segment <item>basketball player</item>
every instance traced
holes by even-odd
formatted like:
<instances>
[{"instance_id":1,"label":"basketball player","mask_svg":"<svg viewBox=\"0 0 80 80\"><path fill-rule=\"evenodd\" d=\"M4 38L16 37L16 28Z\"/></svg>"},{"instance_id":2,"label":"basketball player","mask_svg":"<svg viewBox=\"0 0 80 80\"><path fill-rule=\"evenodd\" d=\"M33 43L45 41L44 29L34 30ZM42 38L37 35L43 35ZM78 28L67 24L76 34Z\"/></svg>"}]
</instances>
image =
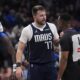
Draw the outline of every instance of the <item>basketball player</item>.
<instances>
[{"instance_id":1,"label":"basketball player","mask_svg":"<svg viewBox=\"0 0 80 80\"><path fill-rule=\"evenodd\" d=\"M71 28L73 29L69 28L68 29L64 31L64 34L61 38L60 42L61 46L61 51L62 49L61 54L60 69L59 70L58 79L56 80L80 80L80 13L78 16L78 12L74 18L75 20L75 25L77 25ZM71 20L67 21L70 22L70 21Z\"/></svg>"},{"instance_id":2,"label":"basketball player","mask_svg":"<svg viewBox=\"0 0 80 80\"><path fill-rule=\"evenodd\" d=\"M21 59L25 46L27 43L28 41L29 45L29 52L30 56L29 54L30 70L30 80L52 80L52 75L53 77L52 71L53 73L52 68L52 60L53 46L53 42L57 44L59 40L59 38L56 27L54 24L46 22L46 11L44 7L40 5L37 5L33 7L32 12L33 17L34 21L35 22L33 22L23 29L22 32L21 36L20 36L18 48L16 56L17 67L16 72L16 77L19 78L21 77L22 70L21 67Z\"/></svg>"},{"instance_id":3,"label":"basketball player","mask_svg":"<svg viewBox=\"0 0 80 80\"><path fill-rule=\"evenodd\" d=\"M14 54L15 54L15 52L11 42L6 34L3 32L3 27L2 24L0 23L0 77L1 79L0 80L9 80L10 77L12 72L12 65L13 65L13 61L15 61L15 55ZM14 58L12 59L12 58ZM13 60L14 59L14 60Z\"/></svg>"}]
</instances>

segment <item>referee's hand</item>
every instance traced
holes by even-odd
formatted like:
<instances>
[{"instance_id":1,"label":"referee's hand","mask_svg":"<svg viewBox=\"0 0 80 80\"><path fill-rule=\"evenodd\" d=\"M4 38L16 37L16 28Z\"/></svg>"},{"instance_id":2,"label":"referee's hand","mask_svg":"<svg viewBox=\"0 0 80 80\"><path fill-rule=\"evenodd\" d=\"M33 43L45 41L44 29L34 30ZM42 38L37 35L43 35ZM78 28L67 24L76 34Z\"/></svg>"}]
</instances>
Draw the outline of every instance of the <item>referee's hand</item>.
<instances>
[{"instance_id":1,"label":"referee's hand","mask_svg":"<svg viewBox=\"0 0 80 80\"><path fill-rule=\"evenodd\" d=\"M22 68L21 67L17 67L16 70L16 78L19 79L22 77Z\"/></svg>"}]
</instances>

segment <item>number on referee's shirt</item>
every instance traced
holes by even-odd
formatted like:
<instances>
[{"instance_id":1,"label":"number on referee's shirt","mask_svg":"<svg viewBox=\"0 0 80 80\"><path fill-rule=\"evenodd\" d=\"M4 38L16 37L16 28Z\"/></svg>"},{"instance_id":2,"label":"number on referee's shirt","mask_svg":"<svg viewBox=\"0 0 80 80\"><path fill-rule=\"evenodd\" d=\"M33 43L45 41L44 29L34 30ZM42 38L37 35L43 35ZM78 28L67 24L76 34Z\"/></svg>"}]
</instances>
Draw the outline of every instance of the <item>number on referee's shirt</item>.
<instances>
[{"instance_id":1,"label":"number on referee's shirt","mask_svg":"<svg viewBox=\"0 0 80 80\"><path fill-rule=\"evenodd\" d=\"M80 34L77 34L72 36L73 48L73 53L72 58L73 56L73 62L78 61L80 58Z\"/></svg>"}]
</instances>

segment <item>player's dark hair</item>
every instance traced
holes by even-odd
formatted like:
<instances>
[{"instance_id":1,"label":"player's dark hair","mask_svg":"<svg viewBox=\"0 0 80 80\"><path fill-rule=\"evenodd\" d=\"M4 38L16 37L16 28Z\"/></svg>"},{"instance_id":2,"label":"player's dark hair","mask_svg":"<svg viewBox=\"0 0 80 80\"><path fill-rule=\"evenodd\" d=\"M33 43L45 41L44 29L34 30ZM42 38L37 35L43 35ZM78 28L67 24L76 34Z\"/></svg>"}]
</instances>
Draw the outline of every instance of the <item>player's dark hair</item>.
<instances>
[{"instance_id":1,"label":"player's dark hair","mask_svg":"<svg viewBox=\"0 0 80 80\"><path fill-rule=\"evenodd\" d=\"M45 7L44 7L41 5L37 5L33 7L32 10L32 15L36 15L37 11L39 10L44 11L45 10L46 11Z\"/></svg>"}]
</instances>

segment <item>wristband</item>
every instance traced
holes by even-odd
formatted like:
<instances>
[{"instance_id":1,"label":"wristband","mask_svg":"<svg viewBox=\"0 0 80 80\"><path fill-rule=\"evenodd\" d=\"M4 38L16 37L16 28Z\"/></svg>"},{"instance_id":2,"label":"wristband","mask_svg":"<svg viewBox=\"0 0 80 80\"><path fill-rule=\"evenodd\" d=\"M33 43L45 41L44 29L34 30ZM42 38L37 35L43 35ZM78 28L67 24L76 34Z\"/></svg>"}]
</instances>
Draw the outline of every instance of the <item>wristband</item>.
<instances>
[{"instance_id":1,"label":"wristband","mask_svg":"<svg viewBox=\"0 0 80 80\"><path fill-rule=\"evenodd\" d=\"M17 65L15 64L13 64L13 72L17 71L16 70Z\"/></svg>"},{"instance_id":2,"label":"wristband","mask_svg":"<svg viewBox=\"0 0 80 80\"><path fill-rule=\"evenodd\" d=\"M15 66L20 67L21 65L21 63L19 62L15 64L17 65Z\"/></svg>"}]
</instances>

